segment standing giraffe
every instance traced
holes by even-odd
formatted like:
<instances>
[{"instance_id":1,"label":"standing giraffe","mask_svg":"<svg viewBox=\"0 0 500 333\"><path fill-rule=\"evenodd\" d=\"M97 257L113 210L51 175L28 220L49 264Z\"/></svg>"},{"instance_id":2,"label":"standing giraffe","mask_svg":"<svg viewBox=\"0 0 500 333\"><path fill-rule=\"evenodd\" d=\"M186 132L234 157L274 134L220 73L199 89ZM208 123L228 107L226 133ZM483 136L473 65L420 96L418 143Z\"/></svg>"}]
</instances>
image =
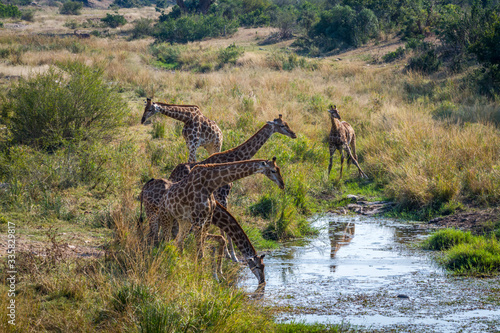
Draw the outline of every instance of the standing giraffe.
<instances>
[{"instance_id":1,"label":"standing giraffe","mask_svg":"<svg viewBox=\"0 0 500 333\"><path fill-rule=\"evenodd\" d=\"M283 121L281 113L278 118L268 122L257 132L243 143L232 149L222 152L214 154L202 161L195 163L187 163L179 164L172 172L168 179L174 182L179 181L186 177L192 168L197 165L217 163L224 163L248 160L252 158L274 133L279 133L294 139L297 137L286 122ZM227 198L232 187L232 183L219 187L214 193L215 198L223 207L227 208ZM229 251L229 255L233 261L238 261L236 257L232 243L231 238L227 236L227 242ZM142 191L147 190L147 185L145 185Z\"/></svg>"},{"instance_id":2,"label":"standing giraffe","mask_svg":"<svg viewBox=\"0 0 500 333\"><path fill-rule=\"evenodd\" d=\"M202 114L198 106L192 105L180 105L160 103L153 103L150 98L147 98L146 105L141 121L143 125L148 118L157 113L161 113L167 116L185 123L182 133L187 145L189 152L188 162L196 163L196 154L197 150L200 146L205 148L210 155L220 151L222 144L223 136L221 131L215 122L209 119Z\"/></svg>"},{"instance_id":3,"label":"standing giraffe","mask_svg":"<svg viewBox=\"0 0 500 333\"><path fill-rule=\"evenodd\" d=\"M148 218L150 227L150 236L156 243L161 238L170 239L174 222L178 221L179 229L175 240L179 249L182 251L184 238L190 230L194 230L198 251L198 256L203 258L203 248L207 225L212 221L216 203L213 193L217 188L230 182L246 177L255 173L262 173L277 184L283 190L284 183L274 157L272 161L262 160L254 160L217 164L199 165L193 168L187 177L176 183L163 179L157 179L149 181L150 189L147 193L141 192L141 201L155 204L145 204L146 214Z\"/></svg>"},{"instance_id":4,"label":"standing giraffe","mask_svg":"<svg viewBox=\"0 0 500 333\"><path fill-rule=\"evenodd\" d=\"M329 136L329 150L330 154L328 170L328 175L330 175L332 164L333 156L336 150L339 150L341 158L340 179L342 178L343 165L344 161L344 151L346 151L348 160L348 168L352 160L358 169L360 177L368 178L358 164L356 152L356 142L354 130L350 124L342 120L335 106L330 105L330 109L328 111L330 115L332 126Z\"/></svg>"}]
</instances>

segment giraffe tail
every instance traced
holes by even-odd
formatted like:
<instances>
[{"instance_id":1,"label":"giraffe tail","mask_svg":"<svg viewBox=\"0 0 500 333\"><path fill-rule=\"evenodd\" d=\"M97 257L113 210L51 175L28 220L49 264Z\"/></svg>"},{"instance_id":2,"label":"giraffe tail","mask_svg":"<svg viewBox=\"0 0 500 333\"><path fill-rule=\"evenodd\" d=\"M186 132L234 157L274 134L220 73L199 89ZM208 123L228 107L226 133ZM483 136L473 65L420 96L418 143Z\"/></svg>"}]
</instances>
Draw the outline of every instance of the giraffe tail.
<instances>
[{"instance_id":1,"label":"giraffe tail","mask_svg":"<svg viewBox=\"0 0 500 333\"><path fill-rule=\"evenodd\" d=\"M354 158L357 162L358 160L358 158L356 152L356 137L354 133L353 132L352 140L350 144L351 147L352 157L349 155L347 159L347 162L349 166L353 161L352 158Z\"/></svg>"},{"instance_id":2,"label":"giraffe tail","mask_svg":"<svg viewBox=\"0 0 500 333\"><path fill-rule=\"evenodd\" d=\"M140 227L144 221L143 214L143 192L142 190L139 197L140 203L140 214L138 222L138 227Z\"/></svg>"}]
</instances>

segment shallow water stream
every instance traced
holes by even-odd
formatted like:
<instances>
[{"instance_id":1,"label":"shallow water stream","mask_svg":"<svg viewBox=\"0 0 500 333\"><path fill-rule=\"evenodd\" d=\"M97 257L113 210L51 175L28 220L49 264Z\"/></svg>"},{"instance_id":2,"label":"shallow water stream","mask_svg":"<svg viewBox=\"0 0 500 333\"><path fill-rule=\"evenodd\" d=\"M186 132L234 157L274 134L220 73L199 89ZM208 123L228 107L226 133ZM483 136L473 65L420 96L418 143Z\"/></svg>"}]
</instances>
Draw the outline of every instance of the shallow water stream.
<instances>
[{"instance_id":1,"label":"shallow water stream","mask_svg":"<svg viewBox=\"0 0 500 333\"><path fill-rule=\"evenodd\" d=\"M287 320L338 324L344 322L361 329L384 331L397 330L401 332L500 332L500 283L498 278L485 279L454 277L442 270L432 259L429 252L422 251L410 245L419 239L425 238L429 232L416 225L399 223L391 220L353 216L326 215L317 219L313 225L321 231L318 237L285 244L282 248L266 255L266 285L264 301L287 309L280 319ZM243 285L250 291L255 288L256 280L250 273L243 281Z\"/></svg>"}]
</instances>

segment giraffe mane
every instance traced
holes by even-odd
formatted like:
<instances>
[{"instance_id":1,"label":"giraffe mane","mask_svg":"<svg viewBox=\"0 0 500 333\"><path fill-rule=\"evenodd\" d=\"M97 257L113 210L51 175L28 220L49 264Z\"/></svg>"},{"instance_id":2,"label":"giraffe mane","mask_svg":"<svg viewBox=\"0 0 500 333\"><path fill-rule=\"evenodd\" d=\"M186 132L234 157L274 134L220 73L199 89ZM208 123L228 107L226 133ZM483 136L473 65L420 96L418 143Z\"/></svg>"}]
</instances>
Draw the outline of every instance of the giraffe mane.
<instances>
[{"instance_id":1,"label":"giraffe mane","mask_svg":"<svg viewBox=\"0 0 500 333\"><path fill-rule=\"evenodd\" d=\"M219 166L225 166L243 164L247 163L248 161L257 162L268 162L268 160L262 159L253 159L251 160L241 161L222 163L200 164L195 165L192 169L191 167L191 172L196 169L207 168Z\"/></svg>"},{"instance_id":2,"label":"giraffe mane","mask_svg":"<svg viewBox=\"0 0 500 333\"><path fill-rule=\"evenodd\" d=\"M199 106L195 105L190 105L176 104L172 104L160 102L155 102L153 103L165 106L170 106L187 107L195 107L199 109L200 109Z\"/></svg>"}]
</instances>

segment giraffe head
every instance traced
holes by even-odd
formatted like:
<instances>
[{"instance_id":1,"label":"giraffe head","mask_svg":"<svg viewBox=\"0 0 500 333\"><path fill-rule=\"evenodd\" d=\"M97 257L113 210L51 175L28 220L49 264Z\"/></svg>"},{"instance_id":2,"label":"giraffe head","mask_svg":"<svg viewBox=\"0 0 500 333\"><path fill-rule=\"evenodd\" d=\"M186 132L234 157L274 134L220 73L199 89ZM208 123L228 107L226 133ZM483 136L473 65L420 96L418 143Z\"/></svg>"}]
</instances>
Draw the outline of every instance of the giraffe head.
<instances>
[{"instance_id":1,"label":"giraffe head","mask_svg":"<svg viewBox=\"0 0 500 333\"><path fill-rule=\"evenodd\" d=\"M340 113L339 115L337 108L336 110L336 105L330 105L330 107L328 111L330 113L330 117L333 118L337 118L335 119L341 120Z\"/></svg>"},{"instance_id":2,"label":"giraffe head","mask_svg":"<svg viewBox=\"0 0 500 333\"><path fill-rule=\"evenodd\" d=\"M273 126L274 131L287 136L294 139L297 137L296 135L291 129L287 123L282 120L282 116L283 115L279 114L279 118L275 119L266 123L272 126Z\"/></svg>"},{"instance_id":3,"label":"giraffe head","mask_svg":"<svg viewBox=\"0 0 500 333\"><path fill-rule=\"evenodd\" d=\"M147 98L146 103L145 109L141 120L141 124L144 124L147 119L159 111L157 109L153 104L151 98Z\"/></svg>"},{"instance_id":4,"label":"giraffe head","mask_svg":"<svg viewBox=\"0 0 500 333\"><path fill-rule=\"evenodd\" d=\"M280 189L284 189L285 185L283 179L281 175L279 166L276 163L276 157L272 157L274 158L270 161L262 161L262 167L260 172L262 173L272 181L276 183Z\"/></svg>"},{"instance_id":5,"label":"giraffe head","mask_svg":"<svg viewBox=\"0 0 500 333\"><path fill-rule=\"evenodd\" d=\"M265 265L263 261L265 254L264 254L260 256L257 255L251 258L247 258L247 263L249 267L252 272L257 278L259 282L259 286L265 284L265 276L264 271Z\"/></svg>"}]
</instances>

